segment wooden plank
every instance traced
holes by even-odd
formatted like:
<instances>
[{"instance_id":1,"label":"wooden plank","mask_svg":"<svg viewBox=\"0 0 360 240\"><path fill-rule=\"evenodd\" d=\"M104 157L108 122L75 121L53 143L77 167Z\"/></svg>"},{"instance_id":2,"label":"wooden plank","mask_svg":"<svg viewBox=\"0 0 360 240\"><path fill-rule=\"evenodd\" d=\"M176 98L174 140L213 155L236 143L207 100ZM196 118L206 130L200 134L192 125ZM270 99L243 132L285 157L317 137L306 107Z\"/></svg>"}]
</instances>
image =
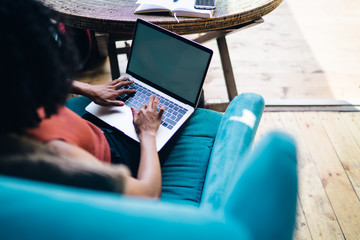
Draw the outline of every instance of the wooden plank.
<instances>
[{"instance_id":1,"label":"wooden plank","mask_svg":"<svg viewBox=\"0 0 360 240\"><path fill-rule=\"evenodd\" d=\"M351 182L356 193L359 198L360 196L360 150L359 146L355 141L351 133L344 122L341 117L338 113L328 113L324 112L319 114L323 124L326 130L330 140L338 156L341 161L343 167L346 172L348 177ZM358 218L359 226L360 228L360 215Z\"/></svg>"},{"instance_id":2,"label":"wooden plank","mask_svg":"<svg viewBox=\"0 0 360 240\"><path fill-rule=\"evenodd\" d=\"M271 115L273 120L274 120L274 129L277 131L286 131L285 126L284 126L282 121L281 120L281 114L277 112L271 112L270 115Z\"/></svg>"},{"instance_id":3,"label":"wooden plank","mask_svg":"<svg viewBox=\"0 0 360 240\"><path fill-rule=\"evenodd\" d=\"M360 113L339 113L343 120L346 124L354 139L359 147L360 147Z\"/></svg>"},{"instance_id":4,"label":"wooden plank","mask_svg":"<svg viewBox=\"0 0 360 240\"><path fill-rule=\"evenodd\" d=\"M298 113L287 112L283 113L272 113L274 120L282 123L286 132L293 136L296 140L298 152L299 199L306 222L299 215L298 223L306 226L297 226L295 236L301 239L310 235L315 239L343 239L340 227L331 206L317 171L310 152L307 146L308 139L303 136L296 117Z\"/></svg>"},{"instance_id":5,"label":"wooden plank","mask_svg":"<svg viewBox=\"0 0 360 240\"><path fill-rule=\"evenodd\" d=\"M269 112L284 112L293 111L297 112L302 111L324 111L343 112L356 112L360 111L360 107L358 106L314 106L308 105L310 106L265 106L265 107L264 111Z\"/></svg>"},{"instance_id":6,"label":"wooden plank","mask_svg":"<svg viewBox=\"0 0 360 240\"><path fill-rule=\"evenodd\" d=\"M331 239L339 239L344 236L347 239L360 239L360 230L359 219L360 207L359 200L356 195L341 163L334 149L332 144L328 138L327 133L321 122L321 120L318 113L306 112L298 115L297 118L301 131L306 141L306 145L310 152L323 185L336 216L336 219L333 219L334 222L338 221L342 231L343 235L342 237L341 232L335 231L331 235ZM323 216L331 220L332 216ZM314 214L318 209L314 208L313 210Z\"/></svg>"},{"instance_id":7,"label":"wooden plank","mask_svg":"<svg viewBox=\"0 0 360 240\"><path fill-rule=\"evenodd\" d=\"M308 240L313 239L309 230L309 229L303 210L303 208L299 199L298 200L297 204L296 223L293 236L293 239L296 240Z\"/></svg>"},{"instance_id":8,"label":"wooden plank","mask_svg":"<svg viewBox=\"0 0 360 240\"><path fill-rule=\"evenodd\" d=\"M266 106L275 106L273 107L280 106L299 106L297 107L304 106L355 106L353 105L358 106L360 105L360 100L348 100L350 101L331 99L267 99L266 102Z\"/></svg>"},{"instance_id":9,"label":"wooden plank","mask_svg":"<svg viewBox=\"0 0 360 240\"><path fill-rule=\"evenodd\" d=\"M264 113L260 122L258 130L255 137L255 144L256 144L267 134L271 131L278 130L283 130L283 127L281 123L275 121L273 117L274 117L273 114L268 113ZM294 236L293 238L297 240L305 240L312 239L306 221L300 201L298 200L296 216L296 223L294 232Z\"/></svg>"},{"instance_id":10,"label":"wooden plank","mask_svg":"<svg viewBox=\"0 0 360 240\"><path fill-rule=\"evenodd\" d=\"M271 115L268 113L263 113L262 117L260 121L258 129L256 133L254 141L254 145L258 144L261 139L263 139L266 134L274 129L274 122Z\"/></svg>"},{"instance_id":11,"label":"wooden plank","mask_svg":"<svg viewBox=\"0 0 360 240\"><path fill-rule=\"evenodd\" d=\"M294 233L294 239L298 240L305 239L312 239L307 220L304 214L304 210L302 204L300 196L303 188L301 183L303 182L302 179L304 178L302 168L299 166L302 166L303 159L299 152L299 146L297 143L298 153L298 182L299 180L298 187L298 199L297 208L296 223ZM289 131L288 126L289 123L286 119L285 121L282 119L284 115L288 118L290 113L267 113L272 117L274 129L278 131L286 132L292 135L297 141L297 136ZM294 127L289 128L293 131ZM296 124L296 118L295 121L293 120Z\"/></svg>"}]
</instances>

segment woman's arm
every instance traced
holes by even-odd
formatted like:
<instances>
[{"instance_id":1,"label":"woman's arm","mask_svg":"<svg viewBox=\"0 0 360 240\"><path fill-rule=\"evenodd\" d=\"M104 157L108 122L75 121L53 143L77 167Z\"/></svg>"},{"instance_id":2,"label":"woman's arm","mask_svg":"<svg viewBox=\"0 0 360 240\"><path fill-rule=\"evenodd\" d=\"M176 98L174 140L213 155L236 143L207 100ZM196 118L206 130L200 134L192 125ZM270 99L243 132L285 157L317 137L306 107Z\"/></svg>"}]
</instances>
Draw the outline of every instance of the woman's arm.
<instances>
[{"instance_id":1,"label":"woman's arm","mask_svg":"<svg viewBox=\"0 0 360 240\"><path fill-rule=\"evenodd\" d=\"M161 194L161 172L160 163L156 147L156 142L155 140L158 129L160 125L162 116L166 107L161 106L159 111L157 111L159 98L151 96L147 105L142 106L138 112L134 107L132 111L134 119L134 125L140 141L141 153L137 179L129 179L125 186L124 192L130 195L145 195L150 197L159 198Z\"/></svg>"},{"instance_id":2,"label":"woman's arm","mask_svg":"<svg viewBox=\"0 0 360 240\"><path fill-rule=\"evenodd\" d=\"M155 142L155 138L151 136L146 136L148 137L141 138L141 154L140 161L137 178L128 177L124 186L124 193L129 195L140 196L145 196L153 198L159 198L161 194L161 183L162 185L161 176L161 171L160 164L156 148Z\"/></svg>"},{"instance_id":3,"label":"woman's arm","mask_svg":"<svg viewBox=\"0 0 360 240\"><path fill-rule=\"evenodd\" d=\"M106 173L111 176L117 181L119 179L122 181L123 193L127 195L143 196L155 198L159 198L161 194L161 172L160 163L157 151L155 138L158 130L165 107L161 106L158 112L158 98L154 96L151 96L147 105L142 106L138 113L136 109L132 108L134 119L134 125L139 138L141 151L140 156L140 160L137 178L134 178L127 174L124 174L124 169L122 168L117 169L115 165L104 164L89 153L82 149L60 140L56 140L52 141L47 144L54 151L61 155L65 158L70 159L66 166L72 165L74 169L92 171ZM122 175L122 179L118 177Z\"/></svg>"}]
</instances>

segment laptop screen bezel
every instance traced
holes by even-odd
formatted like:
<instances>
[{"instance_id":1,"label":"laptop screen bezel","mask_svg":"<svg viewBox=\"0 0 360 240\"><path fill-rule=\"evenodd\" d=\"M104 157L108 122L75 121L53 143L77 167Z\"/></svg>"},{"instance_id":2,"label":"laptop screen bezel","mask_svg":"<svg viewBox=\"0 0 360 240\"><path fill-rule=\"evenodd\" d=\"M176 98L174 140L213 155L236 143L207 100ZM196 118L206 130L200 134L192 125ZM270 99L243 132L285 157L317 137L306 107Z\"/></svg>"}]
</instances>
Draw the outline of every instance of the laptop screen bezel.
<instances>
[{"instance_id":1,"label":"laptop screen bezel","mask_svg":"<svg viewBox=\"0 0 360 240\"><path fill-rule=\"evenodd\" d=\"M148 80L129 70L129 65L133 51L134 44L132 43L130 51L126 73L147 84L169 95L174 98L191 106L195 108L199 102L201 91L202 90L206 75L208 71L210 64L212 58L213 52L212 50L198 43L191 40L185 38L177 34L166 29L146 21L141 19L137 19L135 27L133 37L133 41L136 36L136 32L139 24L142 24L168 35L179 40L189 44L209 53L209 57L201 82L196 98L196 102L192 102L177 95Z\"/></svg>"}]
</instances>

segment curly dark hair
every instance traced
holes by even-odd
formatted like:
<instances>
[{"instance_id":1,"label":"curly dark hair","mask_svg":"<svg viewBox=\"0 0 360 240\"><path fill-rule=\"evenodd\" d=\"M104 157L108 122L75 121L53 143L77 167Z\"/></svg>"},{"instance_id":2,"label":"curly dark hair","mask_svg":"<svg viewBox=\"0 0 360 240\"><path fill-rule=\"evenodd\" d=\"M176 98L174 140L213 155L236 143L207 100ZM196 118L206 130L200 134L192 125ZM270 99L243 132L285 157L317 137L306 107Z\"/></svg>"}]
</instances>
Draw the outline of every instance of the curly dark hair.
<instances>
[{"instance_id":1,"label":"curly dark hair","mask_svg":"<svg viewBox=\"0 0 360 240\"><path fill-rule=\"evenodd\" d=\"M72 83L72 78L76 72L78 66L76 56L75 48L73 48L68 36L66 36L59 30L58 26L50 17L51 11L41 3L35 0L0 0L0 47L1 51L0 62L0 74L1 82L0 107L2 113L0 124L0 134L13 132L22 133L24 129L36 127L41 121L37 110L42 107L45 111L46 117L50 117L52 114L56 113L59 105L64 105Z\"/></svg>"}]
</instances>

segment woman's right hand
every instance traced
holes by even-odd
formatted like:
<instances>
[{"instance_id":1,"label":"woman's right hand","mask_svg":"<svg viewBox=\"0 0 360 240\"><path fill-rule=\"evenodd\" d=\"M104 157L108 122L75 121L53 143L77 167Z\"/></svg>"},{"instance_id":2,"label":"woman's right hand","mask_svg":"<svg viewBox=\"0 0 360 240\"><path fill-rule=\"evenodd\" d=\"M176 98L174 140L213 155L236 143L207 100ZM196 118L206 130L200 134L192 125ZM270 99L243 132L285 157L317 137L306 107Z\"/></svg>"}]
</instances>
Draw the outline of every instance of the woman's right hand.
<instances>
[{"instance_id":1,"label":"woman's right hand","mask_svg":"<svg viewBox=\"0 0 360 240\"><path fill-rule=\"evenodd\" d=\"M133 121L135 128L136 131L140 140L145 135L156 136L158 128L159 128L163 114L165 110L165 106L161 106L159 110L157 112L159 99L153 95L149 98L148 104L142 106L138 111L133 107L131 108L133 116Z\"/></svg>"}]
</instances>

